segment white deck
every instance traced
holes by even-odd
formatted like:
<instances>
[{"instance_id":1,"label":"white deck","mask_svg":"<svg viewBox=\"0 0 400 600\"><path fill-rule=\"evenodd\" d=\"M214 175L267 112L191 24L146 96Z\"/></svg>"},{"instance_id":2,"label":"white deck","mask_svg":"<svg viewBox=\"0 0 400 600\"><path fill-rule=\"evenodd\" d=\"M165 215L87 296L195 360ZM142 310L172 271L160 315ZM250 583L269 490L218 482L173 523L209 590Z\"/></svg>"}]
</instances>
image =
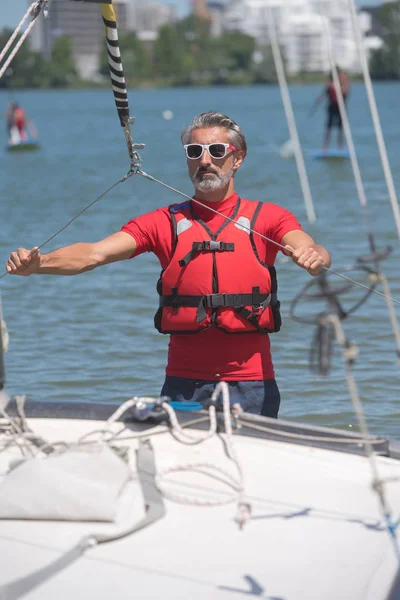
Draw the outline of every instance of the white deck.
<instances>
[{"instance_id":1,"label":"white deck","mask_svg":"<svg viewBox=\"0 0 400 600\"><path fill-rule=\"evenodd\" d=\"M91 549L76 562L24 597L28 600L52 600L129 598L148 599L166 598L192 600L242 598L252 595L274 600L380 600L386 598L399 566L391 540L382 522L377 496L371 488L371 473L368 461L361 456L236 435L235 444L244 469L246 496L252 506L252 517L242 531L234 520L236 509L234 504L213 508L189 506L166 501L167 514L162 520L127 538ZM4 521L0 522L0 586L48 565L87 534L115 530L119 524ZM158 468L196 461L210 461L234 472L218 437L196 447L182 446L169 433L151 437ZM34 432L49 440L76 440L84 433L102 427L102 422L77 420L30 419ZM400 514L400 461L378 456L379 475L398 479L385 487L394 516ZM139 484L134 482L121 500L119 523L123 525L139 520L144 514ZM192 473L171 476L178 490L204 497L215 484L209 479ZM7 452L0 454L0 474L8 463ZM121 443L136 448L137 440Z\"/></svg>"}]
</instances>

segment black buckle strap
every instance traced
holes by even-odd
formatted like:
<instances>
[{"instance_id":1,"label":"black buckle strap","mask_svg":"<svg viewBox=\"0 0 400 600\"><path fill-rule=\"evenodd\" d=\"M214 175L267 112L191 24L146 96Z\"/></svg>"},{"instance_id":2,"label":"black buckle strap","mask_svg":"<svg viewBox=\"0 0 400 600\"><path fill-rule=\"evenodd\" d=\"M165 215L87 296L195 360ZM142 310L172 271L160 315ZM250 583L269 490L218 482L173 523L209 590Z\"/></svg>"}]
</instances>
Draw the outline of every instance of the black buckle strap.
<instances>
[{"instance_id":1,"label":"black buckle strap","mask_svg":"<svg viewBox=\"0 0 400 600\"><path fill-rule=\"evenodd\" d=\"M211 240L207 240L200 242L193 242L191 251L178 262L181 267L187 266L197 253L204 251L215 252L220 252L225 251L234 252L234 243L223 242L219 241Z\"/></svg>"},{"instance_id":2,"label":"black buckle strap","mask_svg":"<svg viewBox=\"0 0 400 600\"><path fill-rule=\"evenodd\" d=\"M254 294L210 294L202 297L198 306L196 320L200 323L206 316L206 308L212 308L231 307L239 310L250 304L253 308L252 312L248 311L251 316L257 316L263 312L268 306L277 304L277 294L257 294L257 302L255 302L256 298Z\"/></svg>"},{"instance_id":3,"label":"black buckle strap","mask_svg":"<svg viewBox=\"0 0 400 600\"><path fill-rule=\"evenodd\" d=\"M171 295L160 295L159 304L160 308L167 307L197 307L201 302L205 308L236 307L250 305L256 308L260 307L264 309L270 306L275 306L277 303L277 294L260 294L260 298L261 302L256 306L253 302L253 294L214 294L202 296L190 295L182 295L175 294Z\"/></svg>"},{"instance_id":4,"label":"black buckle strap","mask_svg":"<svg viewBox=\"0 0 400 600\"><path fill-rule=\"evenodd\" d=\"M160 307L172 307L175 311L180 307L197 307L196 320L199 323L207 317L206 308L214 309L224 307L231 307L238 311L246 311L246 319L250 316L256 317L263 312L269 306L275 306L277 303L277 294L213 294L201 296L179 295L176 292L175 287L172 295L164 295L160 296ZM246 306L252 306L252 312L244 308Z\"/></svg>"}]
</instances>

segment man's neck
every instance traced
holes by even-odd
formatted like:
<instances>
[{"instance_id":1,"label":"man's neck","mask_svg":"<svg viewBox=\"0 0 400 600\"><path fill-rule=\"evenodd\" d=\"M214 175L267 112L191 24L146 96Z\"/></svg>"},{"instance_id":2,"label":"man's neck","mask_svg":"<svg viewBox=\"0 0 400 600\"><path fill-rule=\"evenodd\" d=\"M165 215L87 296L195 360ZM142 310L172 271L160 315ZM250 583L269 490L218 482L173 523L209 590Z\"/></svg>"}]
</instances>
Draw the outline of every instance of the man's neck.
<instances>
[{"instance_id":1,"label":"man's neck","mask_svg":"<svg viewBox=\"0 0 400 600\"><path fill-rule=\"evenodd\" d=\"M203 192L195 189L195 198L203 201L209 203L216 203L221 202L226 199L231 197L235 192L233 186L229 185L228 187L219 190Z\"/></svg>"}]
</instances>

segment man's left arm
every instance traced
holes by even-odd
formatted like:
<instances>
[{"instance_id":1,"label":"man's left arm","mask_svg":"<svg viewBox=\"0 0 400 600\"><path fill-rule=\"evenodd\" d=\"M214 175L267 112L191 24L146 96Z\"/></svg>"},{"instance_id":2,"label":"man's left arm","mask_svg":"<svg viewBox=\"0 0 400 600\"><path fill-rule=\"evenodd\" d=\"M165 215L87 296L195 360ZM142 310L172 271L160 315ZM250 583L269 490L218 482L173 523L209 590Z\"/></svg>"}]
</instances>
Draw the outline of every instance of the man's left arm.
<instances>
[{"instance_id":1,"label":"man's left arm","mask_svg":"<svg viewBox=\"0 0 400 600\"><path fill-rule=\"evenodd\" d=\"M289 251L288 254L297 265L307 270L310 275L314 276L319 275L322 271L323 266L329 268L331 264L331 259L327 249L320 245L317 245L311 236L301 230L294 230L286 233L282 238L280 243Z\"/></svg>"}]
</instances>

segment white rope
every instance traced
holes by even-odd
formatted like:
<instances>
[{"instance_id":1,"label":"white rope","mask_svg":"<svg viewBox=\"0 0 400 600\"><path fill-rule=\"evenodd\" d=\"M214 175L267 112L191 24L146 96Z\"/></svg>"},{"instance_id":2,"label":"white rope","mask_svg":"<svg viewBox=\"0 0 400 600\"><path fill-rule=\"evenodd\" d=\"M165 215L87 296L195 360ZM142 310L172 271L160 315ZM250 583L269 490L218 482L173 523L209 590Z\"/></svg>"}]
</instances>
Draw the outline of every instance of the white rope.
<instances>
[{"instance_id":1,"label":"white rope","mask_svg":"<svg viewBox=\"0 0 400 600\"><path fill-rule=\"evenodd\" d=\"M294 153L307 215L308 221L313 224L316 220L316 215L313 203L311 191L303 157L294 115L285 74L282 58L277 37L275 23L271 9L267 4L267 23L268 33L271 44L275 66L279 83L282 100L286 117L291 140L293 144Z\"/></svg>"},{"instance_id":2,"label":"white rope","mask_svg":"<svg viewBox=\"0 0 400 600\"><path fill-rule=\"evenodd\" d=\"M47 2L47 0L38 0L31 4L20 23L15 30L4 48L0 54L0 64L4 57L11 47L22 28L25 22L30 15L32 17L32 21L24 32L8 58L0 69L0 79L1 79L19 50L32 29L42 10L42 9Z\"/></svg>"},{"instance_id":3,"label":"white rope","mask_svg":"<svg viewBox=\"0 0 400 600\"><path fill-rule=\"evenodd\" d=\"M231 411L229 393L229 388L226 382L219 382L215 388L211 400L215 404L220 394L222 395L223 410L225 431L225 441L228 455L235 465L238 473L237 477L232 476L228 471L211 463L206 462L181 464L166 468L158 472L156 479L156 484L161 493L167 498L173 501L187 505L208 506L219 506L234 502L237 502L238 511L236 517L241 529L250 517L251 511L250 505L243 501L244 489L244 480L243 471L232 440L233 434L231 420ZM165 486L163 481L167 475L179 472L194 472L199 471L211 477L216 478L217 474L222 474L224 479L218 478L224 484L232 489L233 493L225 494L216 498L208 499L190 496L180 493L173 492ZM171 418L174 411L168 404L168 411L174 435L179 439L183 432L186 436L180 440L184 443L198 443L209 439L214 426L211 415L216 412L214 404L210 408L210 430L207 435L200 440L191 436L181 430L175 415Z\"/></svg>"},{"instance_id":4,"label":"white rope","mask_svg":"<svg viewBox=\"0 0 400 600\"><path fill-rule=\"evenodd\" d=\"M181 428L174 410L168 403L163 403L162 406L167 413L169 417L172 429L172 433L175 438L183 444L194 445L201 443L214 436L217 431L217 423L215 406L210 406L209 410L210 426L209 430L205 436L194 436Z\"/></svg>"},{"instance_id":5,"label":"white rope","mask_svg":"<svg viewBox=\"0 0 400 600\"><path fill-rule=\"evenodd\" d=\"M400 213L397 196L394 184L379 116L369 70L360 25L355 7L354 0L348 0L355 36L368 98L373 123L381 160L393 213L399 238L400 238Z\"/></svg>"}]
</instances>

